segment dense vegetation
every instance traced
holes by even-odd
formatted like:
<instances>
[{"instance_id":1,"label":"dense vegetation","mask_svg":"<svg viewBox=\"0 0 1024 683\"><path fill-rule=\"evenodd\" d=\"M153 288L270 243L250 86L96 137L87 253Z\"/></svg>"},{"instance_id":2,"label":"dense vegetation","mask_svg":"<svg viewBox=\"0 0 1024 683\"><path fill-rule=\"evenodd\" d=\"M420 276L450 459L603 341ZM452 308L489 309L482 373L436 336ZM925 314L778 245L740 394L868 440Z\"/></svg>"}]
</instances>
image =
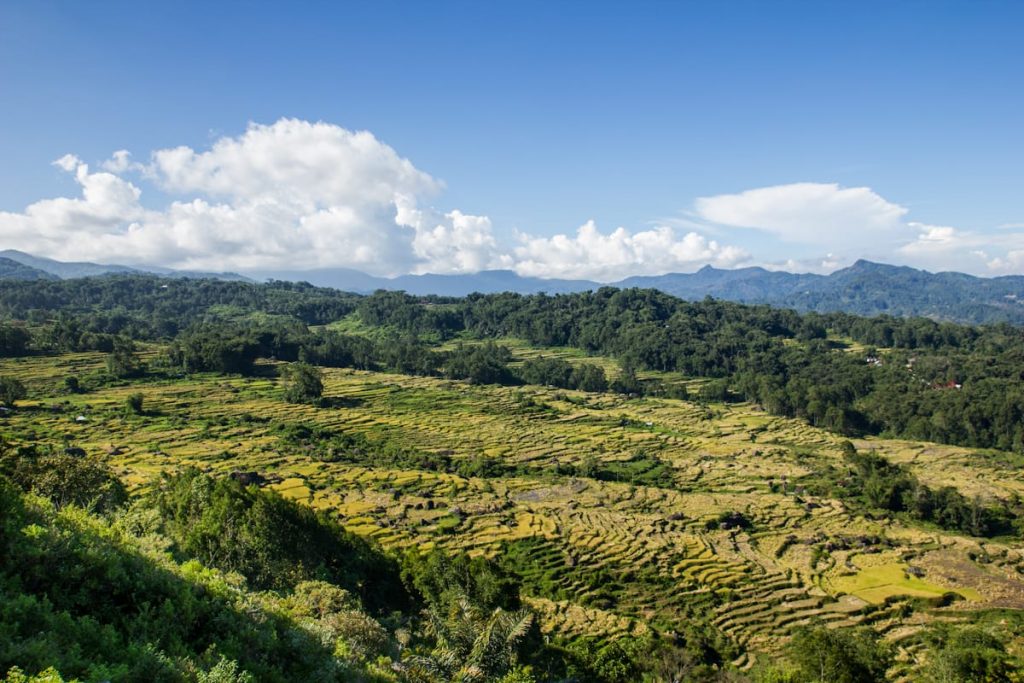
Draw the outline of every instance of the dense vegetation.
<instances>
[{"instance_id":1,"label":"dense vegetation","mask_svg":"<svg viewBox=\"0 0 1024 683\"><path fill-rule=\"evenodd\" d=\"M520 609L517 584L480 560L411 556L402 562L343 530L333 520L267 491L190 471L166 478L152 494L138 499L110 498L110 487L120 485L101 462L6 449L0 458L0 466L15 478L0 477L0 670L16 666L32 673L53 666L64 675L89 680L145 681L358 680L437 681L436 669L448 666L448 648L463 647L441 633L480 628L458 665L477 664L491 681L512 672L509 681L532 680L516 662L531 654L525 648L532 617ZM69 486L78 497L68 499Z\"/></svg>"}]
</instances>

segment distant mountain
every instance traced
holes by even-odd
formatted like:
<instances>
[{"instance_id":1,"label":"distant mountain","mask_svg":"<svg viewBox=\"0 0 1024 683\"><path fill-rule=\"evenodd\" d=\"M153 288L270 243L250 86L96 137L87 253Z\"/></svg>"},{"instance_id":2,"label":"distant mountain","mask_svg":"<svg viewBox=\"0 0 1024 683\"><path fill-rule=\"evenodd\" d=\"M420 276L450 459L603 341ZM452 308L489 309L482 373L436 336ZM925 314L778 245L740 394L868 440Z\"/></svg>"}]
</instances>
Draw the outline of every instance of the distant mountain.
<instances>
[{"instance_id":1,"label":"distant mountain","mask_svg":"<svg viewBox=\"0 0 1024 683\"><path fill-rule=\"evenodd\" d=\"M370 293L379 289L404 291L416 295L465 296L474 292L491 293L510 291L525 294L545 292L551 294L585 291L601 287L598 283L581 280L546 279L520 276L512 271L502 270L483 271L473 274L447 275L432 274L399 276L394 278L375 277L352 269L337 268L302 271L266 271L249 273L253 278L299 281L304 281L314 285L361 293Z\"/></svg>"},{"instance_id":2,"label":"distant mountain","mask_svg":"<svg viewBox=\"0 0 1024 683\"><path fill-rule=\"evenodd\" d=\"M136 268L113 264L100 264L88 262L65 262L32 255L21 251L8 249L0 252L0 260L9 261L35 271L39 271L53 277L43 278L27 278L7 274L7 269L0 268L0 279L67 279L115 274L155 274L164 277L252 281L248 278L235 273L210 273L194 271L183 271L164 268Z\"/></svg>"},{"instance_id":3,"label":"distant mountain","mask_svg":"<svg viewBox=\"0 0 1024 683\"><path fill-rule=\"evenodd\" d=\"M932 273L907 267L887 265L862 260L829 276L772 271L757 267L725 270L707 266L692 274L674 273L657 276L632 277L609 285L616 287L654 288L684 299L697 300L707 296L744 303L757 303L820 312L842 311L863 315L923 316L935 319L969 323L1009 322L1024 325L1024 276L985 278L950 272ZM605 285L585 280L563 280L522 277L511 271L487 271L463 275L409 275L384 279L348 269L325 269L321 270L250 274L255 277L306 281L316 285L363 293L379 289L402 290L417 295L463 296L473 292L488 293L511 291L526 294L542 292L553 294L595 290Z\"/></svg>"},{"instance_id":4,"label":"distant mountain","mask_svg":"<svg viewBox=\"0 0 1024 683\"><path fill-rule=\"evenodd\" d=\"M692 274L675 273L658 276L634 277L615 283L619 287L655 288L681 298L693 300L707 296L734 301L759 301L784 298L824 278L824 276L809 274L796 274L755 267L727 270L707 266Z\"/></svg>"},{"instance_id":5,"label":"distant mountain","mask_svg":"<svg viewBox=\"0 0 1024 683\"><path fill-rule=\"evenodd\" d=\"M615 284L622 287L652 287L682 298L697 299L707 296L745 303L761 303L807 311L827 312L840 311L862 315L925 316L933 319L970 323L1010 322L1024 325L1024 276L1009 276L986 278L951 272L932 273L904 266L895 266L861 260L828 276L770 271L759 268L724 270L706 267L693 274L671 274L653 277L627 279Z\"/></svg>"},{"instance_id":6,"label":"distant mountain","mask_svg":"<svg viewBox=\"0 0 1024 683\"><path fill-rule=\"evenodd\" d=\"M898 316L923 316L935 319L974 323L1005 322L1024 325L1024 275L984 278L953 272L932 273L903 266L895 266L860 260L854 264L793 292L785 300L785 304L804 311L843 311L863 315L886 314Z\"/></svg>"},{"instance_id":7,"label":"distant mountain","mask_svg":"<svg viewBox=\"0 0 1024 683\"><path fill-rule=\"evenodd\" d=\"M17 280L54 280L59 279L57 276L42 270L28 266L8 258L0 257L0 279Z\"/></svg>"},{"instance_id":8,"label":"distant mountain","mask_svg":"<svg viewBox=\"0 0 1024 683\"><path fill-rule=\"evenodd\" d=\"M508 292L557 294L595 290L603 286L653 288L692 301L708 296L725 300L823 312L841 311L861 315L925 316L933 319L969 323L1007 322L1024 326L1024 276L985 278L952 272L933 273L908 267L888 265L862 260L826 276L773 271L757 267L724 270L707 266L694 273L673 273L656 276L631 277L608 285L590 281L524 277L507 270L482 271L474 274L445 275L429 274L384 278L349 269L337 268L296 271L263 271L247 273L249 277L233 273L206 273L79 262L71 263L38 257L15 250L0 251L0 279L62 279L117 274L154 274L164 277L212 278L225 280L258 281L269 279L307 282L319 286L367 294L379 289L404 291L416 295L464 296L473 292L486 293Z\"/></svg>"}]
</instances>

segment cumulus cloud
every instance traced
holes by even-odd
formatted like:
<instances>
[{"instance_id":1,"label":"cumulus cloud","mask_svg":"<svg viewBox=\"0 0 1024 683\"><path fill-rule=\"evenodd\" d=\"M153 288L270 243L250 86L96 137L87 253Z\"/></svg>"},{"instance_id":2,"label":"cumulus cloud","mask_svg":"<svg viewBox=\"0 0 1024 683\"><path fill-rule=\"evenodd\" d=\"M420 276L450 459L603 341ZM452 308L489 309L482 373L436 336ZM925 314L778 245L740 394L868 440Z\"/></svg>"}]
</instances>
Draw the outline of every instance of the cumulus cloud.
<instances>
[{"instance_id":1,"label":"cumulus cloud","mask_svg":"<svg viewBox=\"0 0 1024 683\"><path fill-rule=\"evenodd\" d=\"M1024 243L1024 233L1017 232L988 234L946 226L940 226L917 223L910 223L918 232L916 239L899 247L897 253L912 263L935 270L940 269L974 272L980 271L995 275L1021 273L1024 269L1024 250L1017 248Z\"/></svg>"},{"instance_id":2,"label":"cumulus cloud","mask_svg":"<svg viewBox=\"0 0 1024 683\"><path fill-rule=\"evenodd\" d=\"M1005 255L993 258L987 261L988 268L995 274L1000 275L1024 273L1024 249L1009 250Z\"/></svg>"},{"instance_id":3,"label":"cumulus cloud","mask_svg":"<svg viewBox=\"0 0 1024 683\"><path fill-rule=\"evenodd\" d=\"M512 259L506 254L501 254L492 230L492 225L489 217L466 214L457 210L442 214L435 210L418 208L409 198L400 197L396 203L398 210L395 219L397 224L413 228L415 235L412 242L413 252L419 260L414 272L453 273L470 273L488 269L509 267Z\"/></svg>"},{"instance_id":4,"label":"cumulus cloud","mask_svg":"<svg viewBox=\"0 0 1024 683\"><path fill-rule=\"evenodd\" d=\"M521 245L515 249L516 270L520 275L546 277L583 278L604 281L614 281L630 275L657 274L688 269L709 263L725 267L732 267L749 259L749 254L737 247L724 246L695 232L689 232L679 238L671 227L664 227L633 233L621 227L608 234L600 232L593 221L588 221L572 236L561 234L550 237L521 236Z\"/></svg>"},{"instance_id":5,"label":"cumulus cloud","mask_svg":"<svg viewBox=\"0 0 1024 683\"><path fill-rule=\"evenodd\" d=\"M135 185L115 175L103 172L91 173L88 165L73 155L64 155L53 164L72 175L81 189L81 197L47 199L29 205L23 213L0 212L0 233L9 244L47 254L58 254L72 259L83 247L88 254L96 240L115 231L121 231L143 218L145 212L139 203L140 191Z\"/></svg>"},{"instance_id":6,"label":"cumulus cloud","mask_svg":"<svg viewBox=\"0 0 1024 683\"><path fill-rule=\"evenodd\" d=\"M8 245L56 258L159 265L196 269L293 269L340 266L359 268L379 275L413 271L458 272L488 265L497 258L489 219L456 211L440 214L417 206L442 188L442 184L367 132L353 132L332 124L283 119L271 125L251 124L241 136L220 138L205 152L182 147L154 151L148 163L136 163L127 150L116 151L97 173L73 154L64 156L54 164L73 175L81 188L81 197L48 199L32 204L21 213L0 213L0 234ZM135 172L176 198L160 210L143 207L140 188L121 176Z\"/></svg>"},{"instance_id":7,"label":"cumulus cloud","mask_svg":"<svg viewBox=\"0 0 1024 683\"><path fill-rule=\"evenodd\" d=\"M17 213L0 213L0 236L8 246L64 260L87 260L208 270L259 270L352 267L383 276L409 272L466 273L495 268L513 268L523 275L616 278L632 274L664 272L706 263L732 265L749 257L744 251L689 232L679 237L668 226L634 233L621 228L605 236L590 222L571 236L540 237L524 235L515 250L502 249L489 218L455 209L441 212L428 203L444 186L368 132L355 132L328 123L283 119L269 125L251 124L241 135L222 137L204 151L182 146L154 151L145 163L136 161L128 150L116 150L97 172L70 153L53 163L76 178L82 196L42 200ZM157 187L171 198L161 209L145 206L140 187L126 178L134 176Z\"/></svg>"},{"instance_id":8,"label":"cumulus cloud","mask_svg":"<svg viewBox=\"0 0 1024 683\"><path fill-rule=\"evenodd\" d=\"M845 188L833 183L810 183L806 182L753 189L738 193L698 198L695 203L696 214L704 220L724 226L762 230L791 242L832 246L840 246L885 237L898 238L904 227L902 220L909 210L883 198L867 187Z\"/></svg>"},{"instance_id":9,"label":"cumulus cloud","mask_svg":"<svg viewBox=\"0 0 1024 683\"><path fill-rule=\"evenodd\" d=\"M826 273L860 256L893 257L927 268L949 268L1001 273L1024 270L1024 235L1014 223L986 233L907 221L908 210L865 187L846 188L831 183L796 183L699 198L685 221L663 221L650 230L601 232L591 220L573 233L550 236L520 233L516 245L503 245L489 217L431 205L445 186L370 133L321 122L282 119L270 125L250 124L242 134L218 138L207 150L183 146L157 150L138 161L128 150L117 150L96 169L71 153L52 162L77 182L79 195L40 200L17 212L0 212L0 245L55 258L203 270L263 271L347 267L379 275L410 273L467 273L505 267L525 276L585 278L611 282L631 275L691 270L709 263L723 268L751 263L750 240L774 251L766 266Z\"/></svg>"}]
</instances>

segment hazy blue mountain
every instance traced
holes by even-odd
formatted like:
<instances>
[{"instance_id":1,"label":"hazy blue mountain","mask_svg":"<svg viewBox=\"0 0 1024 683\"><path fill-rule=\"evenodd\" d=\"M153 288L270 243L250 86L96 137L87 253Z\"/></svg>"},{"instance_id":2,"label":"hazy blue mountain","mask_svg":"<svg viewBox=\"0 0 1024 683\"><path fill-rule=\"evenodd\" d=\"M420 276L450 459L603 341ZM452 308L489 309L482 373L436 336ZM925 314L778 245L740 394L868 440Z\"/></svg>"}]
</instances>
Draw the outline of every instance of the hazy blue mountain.
<instances>
[{"instance_id":1,"label":"hazy blue mountain","mask_svg":"<svg viewBox=\"0 0 1024 683\"><path fill-rule=\"evenodd\" d=\"M671 274L653 277L627 279L616 285L656 288L682 298L697 299L708 296L745 303L762 303L808 311L828 312L841 311L864 315L926 316L934 319L973 323L1008 322L1024 325L1024 275L983 278L955 272L932 273L904 266L895 266L861 260L828 276L770 271L759 268L724 270L706 267L693 274Z\"/></svg>"},{"instance_id":2,"label":"hazy blue mountain","mask_svg":"<svg viewBox=\"0 0 1024 683\"><path fill-rule=\"evenodd\" d=\"M113 273L140 273L144 271L120 265L107 265L85 262L64 262L42 257L38 257L21 251L8 249L0 252L0 257L14 261L26 266L47 272L61 279L96 276Z\"/></svg>"},{"instance_id":3,"label":"hazy blue mountain","mask_svg":"<svg viewBox=\"0 0 1024 683\"><path fill-rule=\"evenodd\" d=\"M473 292L486 293L494 293L510 291L526 294L544 293L555 294L585 291L598 288L599 284L583 280L548 279L520 276L510 270L491 270L469 275L407 275L396 278L392 281L397 287L413 294L436 294L450 296L464 296Z\"/></svg>"},{"instance_id":4,"label":"hazy blue mountain","mask_svg":"<svg viewBox=\"0 0 1024 683\"><path fill-rule=\"evenodd\" d=\"M417 295L464 296L473 292L488 293L511 291L526 294L545 292L551 294L585 291L599 287L597 283L586 281L535 278L518 276L514 271L501 270L483 271L473 274L449 275L428 274L420 275L405 275L393 278L376 277L352 269L332 268L303 271L266 271L249 273L253 278L304 281L314 285L361 293L369 293L378 289L401 290Z\"/></svg>"},{"instance_id":5,"label":"hazy blue mountain","mask_svg":"<svg viewBox=\"0 0 1024 683\"><path fill-rule=\"evenodd\" d=\"M825 278L815 274L796 274L779 271L771 271L758 267L753 267L728 270L706 266L695 273L690 274L674 273L658 276L634 277L615 283L620 287L654 288L684 299L700 299L707 296L733 301L764 301L787 297Z\"/></svg>"},{"instance_id":6,"label":"hazy blue mountain","mask_svg":"<svg viewBox=\"0 0 1024 683\"><path fill-rule=\"evenodd\" d=\"M247 277L234 273L209 273L205 272L176 270L155 267L149 268L136 268L114 264L100 264L88 262L65 262L33 255L16 250L9 249L0 251L0 258L52 275L57 279L69 279L83 277L92 277L113 274L157 274L165 277L208 278L213 279L251 281ZM0 278L13 278L0 271Z\"/></svg>"},{"instance_id":7,"label":"hazy blue mountain","mask_svg":"<svg viewBox=\"0 0 1024 683\"><path fill-rule=\"evenodd\" d=\"M8 258L0 257L0 279L29 280L49 279L54 280L60 279L57 276L42 270L28 266Z\"/></svg>"},{"instance_id":8,"label":"hazy blue mountain","mask_svg":"<svg viewBox=\"0 0 1024 683\"><path fill-rule=\"evenodd\" d=\"M322 269L301 270L248 271L246 275L258 281L277 280L300 282L305 282L322 287L329 287L344 291L360 293L371 293L379 289L397 290L402 288L393 285L393 281L387 278L373 276L356 270L344 268L326 268Z\"/></svg>"},{"instance_id":9,"label":"hazy blue mountain","mask_svg":"<svg viewBox=\"0 0 1024 683\"><path fill-rule=\"evenodd\" d=\"M1024 275L984 278L953 272L932 273L904 266L894 266L861 260L848 267L790 293L785 299L785 304L804 311L842 311L866 315L883 313L900 316L918 315L936 319L975 323L1007 321L1017 324L1024 324Z\"/></svg>"}]
</instances>

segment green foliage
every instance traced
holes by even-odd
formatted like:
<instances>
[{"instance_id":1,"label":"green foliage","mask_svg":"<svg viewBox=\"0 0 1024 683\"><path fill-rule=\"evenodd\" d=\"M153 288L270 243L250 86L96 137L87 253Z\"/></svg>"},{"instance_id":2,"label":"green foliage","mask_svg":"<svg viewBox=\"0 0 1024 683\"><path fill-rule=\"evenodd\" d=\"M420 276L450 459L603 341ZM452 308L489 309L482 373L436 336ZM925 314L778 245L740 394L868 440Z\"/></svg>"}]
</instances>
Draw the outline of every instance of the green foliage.
<instances>
[{"instance_id":1,"label":"green foliage","mask_svg":"<svg viewBox=\"0 0 1024 683\"><path fill-rule=\"evenodd\" d=\"M15 666L10 669L1 683L76 683L75 681L64 679L57 670L52 667L31 676L26 675L20 668Z\"/></svg>"},{"instance_id":2,"label":"green foliage","mask_svg":"<svg viewBox=\"0 0 1024 683\"><path fill-rule=\"evenodd\" d=\"M515 379L507 365L511 358L511 354L507 347L497 345L491 342L485 344L468 346L460 345L446 356L444 363L444 376L453 379L465 379L477 384L506 384L515 383Z\"/></svg>"},{"instance_id":3,"label":"green foliage","mask_svg":"<svg viewBox=\"0 0 1024 683\"><path fill-rule=\"evenodd\" d=\"M474 604L485 610L500 608L514 611L520 607L519 585L515 579L500 566L481 557L471 558L467 555L448 555L437 549L425 554L408 552L402 560L402 577L406 584L413 588L426 604L444 614L460 604L470 595Z\"/></svg>"},{"instance_id":4,"label":"green foliage","mask_svg":"<svg viewBox=\"0 0 1024 683\"><path fill-rule=\"evenodd\" d=\"M117 339L113 351L107 355L105 362L107 371L110 375L118 379L125 379L139 376L143 371L143 367L134 351L134 346L130 340Z\"/></svg>"},{"instance_id":5,"label":"green foliage","mask_svg":"<svg viewBox=\"0 0 1024 683\"><path fill-rule=\"evenodd\" d=\"M498 680L515 673L519 657L519 648L529 633L533 620L532 614L525 610L509 612L499 607L489 612L463 597L451 604L446 614L434 609L428 610L427 633L436 643L429 655L416 655L405 660L403 668L404 678L411 683L440 683L455 681L468 683ZM532 681L524 672L519 671L513 680Z\"/></svg>"},{"instance_id":6,"label":"green foliage","mask_svg":"<svg viewBox=\"0 0 1024 683\"><path fill-rule=\"evenodd\" d=\"M9 407L13 407L15 402L26 397L27 393L24 385L19 379L8 377L0 377L0 403Z\"/></svg>"},{"instance_id":7,"label":"green foliage","mask_svg":"<svg viewBox=\"0 0 1024 683\"><path fill-rule=\"evenodd\" d=\"M885 681L885 673L892 662L892 655L886 646L879 642L875 633L865 629L830 629L823 627L805 628L796 632L788 648L788 657L796 669L792 678L793 683L868 683Z\"/></svg>"},{"instance_id":8,"label":"green foliage","mask_svg":"<svg viewBox=\"0 0 1024 683\"><path fill-rule=\"evenodd\" d=\"M224 576L193 563L177 565L160 556L143 553L137 541L110 523L96 519L71 506L59 513L35 500L21 497L4 480L0 483L0 671L16 665L33 672L53 666L65 676L87 680L151 681L216 680L248 680L245 671L260 681L347 680L328 650L274 608L229 582ZM222 657L239 664L221 664Z\"/></svg>"},{"instance_id":9,"label":"green foliage","mask_svg":"<svg viewBox=\"0 0 1024 683\"><path fill-rule=\"evenodd\" d=\"M1003 642L991 634L977 627L968 627L951 632L940 632L935 636L924 673L925 679L931 683L985 683L1010 680L1010 673L1016 670Z\"/></svg>"},{"instance_id":10,"label":"green foliage","mask_svg":"<svg viewBox=\"0 0 1024 683\"><path fill-rule=\"evenodd\" d=\"M153 502L163 518L165 534L174 541L179 551L212 567L242 574L257 588L289 589L302 581L324 580L361 595L370 609L404 606L408 601L399 578L397 565L374 546L341 528L336 522L306 506L290 501L271 491L245 486L231 478L213 479L193 469L176 475L164 476Z\"/></svg>"},{"instance_id":11,"label":"green foliage","mask_svg":"<svg viewBox=\"0 0 1024 683\"><path fill-rule=\"evenodd\" d=\"M144 414L144 397L142 393L137 392L128 396L126 400L126 408L132 413L139 415Z\"/></svg>"},{"instance_id":12,"label":"green foliage","mask_svg":"<svg viewBox=\"0 0 1024 683\"><path fill-rule=\"evenodd\" d=\"M284 399L290 403L313 403L319 400L323 392L322 371L317 367L305 363L297 362L287 366L281 370Z\"/></svg>"},{"instance_id":13,"label":"green foliage","mask_svg":"<svg viewBox=\"0 0 1024 683\"><path fill-rule=\"evenodd\" d=\"M11 357L24 356L28 351L28 347L32 337L24 327L18 325L0 324L0 357Z\"/></svg>"},{"instance_id":14,"label":"green foliage","mask_svg":"<svg viewBox=\"0 0 1024 683\"><path fill-rule=\"evenodd\" d=\"M74 375L69 375L64 378L63 385L66 392L70 394L77 394L83 391L80 379Z\"/></svg>"},{"instance_id":15,"label":"green foliage","mask_svg":"<svg viewBox=\"0 0 1024 683\"><path fill-rule=\"evenodd\" d=\"M821 492L855 502L869 509L891 513L903 513L913 518L934 523L944 528L976 536L989 536L1010 533L1019 515L1002 503L987 505L978 498L968 499L952 487L946 486L935 491L918 480L906 467L894 464L874 452L860 453L847 441L843 452L849 469L842 471L831 469L825 474L829 485Z\"/></svg>"},{"instance_id":16,"label":"green foliage","mask_svg":"<svg viewBox=\"0 0 1024 683\"><path fill-rule=\"evenodd\" d=\"M97 458L79 454L57 453L37 454L34 447L17 452L9 450L0 456L0 473L8 477L23 490L49 499L58 509L72 505L100 512L107 512L115 509L126 503L127 495L124 486L107 465ZM66 449L70 452L77 449Z\"/></svg>"},{"instance_id":17,"label":"green foliage","mask_svg":"<svg viewBox=\"0 0 1024 683\"><path fill-rule=\"evenodd\" d=\"M255 361L258 356L260 348L257 342L243 332L209 327L202 327L178 336L168 351L168 357L171 364L186 372L195 372L208 371L229 374L253 375Z\"/></svg>"}]
</instances>

